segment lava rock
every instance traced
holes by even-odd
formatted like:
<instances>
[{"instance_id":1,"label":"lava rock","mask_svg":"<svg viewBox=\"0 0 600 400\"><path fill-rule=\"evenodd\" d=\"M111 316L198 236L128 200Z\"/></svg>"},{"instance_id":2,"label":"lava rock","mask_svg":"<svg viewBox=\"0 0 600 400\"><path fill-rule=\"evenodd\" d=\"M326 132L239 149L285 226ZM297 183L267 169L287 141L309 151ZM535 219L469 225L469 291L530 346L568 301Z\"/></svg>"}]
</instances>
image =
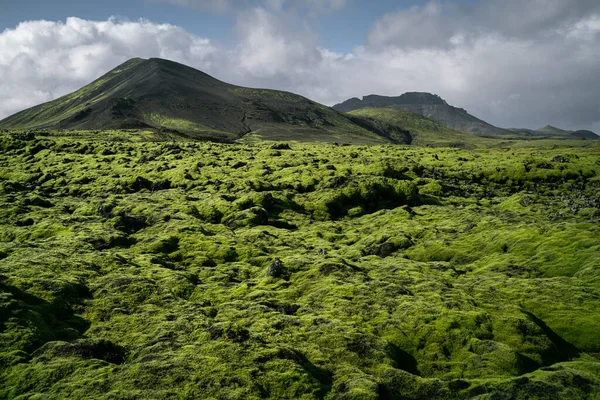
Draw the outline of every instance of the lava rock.
<instances>
[{"instance_id":1,"label":"lava rock","mask_svg":"<svg viewBox=\"0 0 600 400\"><path fill-rule=\"evenodd\" d=\"M15 221L14 224L15 226L20 227L32 226L34 224L34 220L31 218L25 218L27 219L23 219Z\"/></svg>"},{"instance_id":2,"label":"lava rock","mask_svg":"<svg viewBox=\"0 0 600 400\"><path fill-rule=\"evenodd\" d=\"M291 150L291 147L286 143L279 143L271 146L271 149L276 150Z\"/></svg>"},{"instance_id":3,"label":"lava rock","mask_svg":"<svg viewBox=\"0 0 600 400\"><path fill-rule=\"evenodd\" d=\"M266 277L272 277L277 278L282 277L285 271L285 268L281 260L277 258L270 265L267 271Z\"/></svg>"},{"instance_id":4,"label":"lava rock","mask_svg":"<svg viewBox=\"0 0 600 400\"><path fill-rule=\"evenodd\" d=\"M378 256L382 258L385 258L389 256L395 252L397 248L395 244L390 242L387 242L376 246L374 246L369 250L368 254L370 255L374 255Z\"/></svg>"},{"instance_id":5,"label":"lava rock","mask_svg":"<svg viewBox=\"0 0 600 400\"><path fill-rule=\"evenodd\" d=\"M568 161L565 158L559 155L557 156L556 156L551 160L552 162L561 163L565 163Z\"/></svg>"},{"instance_id":6,"label":"lava rock","mask_svg":"<svg viewBox=\"0 0 600 400\"><path fill-rule=\"evenodd\" d=\"M523 197L520 202L521 206L526 207L530 206L534 202L532 198L528 196L524 197Z\"/></svg>"},{"instance_id":7,"label":"lava rock","mask_svg":"<svg viewBox=\"0 0 600 400\"><path fill-rule=\"evenodd\" d=\"M247 163L240 161L238 162L233 165L232 166L233 169L238 169L247 165Z\"/></svg>"}]
</instances>

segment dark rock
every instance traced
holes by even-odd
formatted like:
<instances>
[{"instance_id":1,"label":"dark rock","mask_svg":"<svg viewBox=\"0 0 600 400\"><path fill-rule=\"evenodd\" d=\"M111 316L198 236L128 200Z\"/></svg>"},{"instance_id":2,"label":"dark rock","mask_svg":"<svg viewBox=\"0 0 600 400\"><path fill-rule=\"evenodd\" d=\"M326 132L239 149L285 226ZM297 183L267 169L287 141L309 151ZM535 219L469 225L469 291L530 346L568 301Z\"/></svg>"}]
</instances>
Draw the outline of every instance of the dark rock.
<instances>
[{"instance_id":1,"label":"dark rock","mask_svg":"<svg viewBox=\"0 0 600 400\"><path fill-rule=\"evenodd\" d=\"M30 131L26 132L24 132L16 133L12 135L14 139L25 141L31 141L36 139L34 132Z\"/></svg>"},{"instance_id":2,"label":"dark rock","mask_svg":"<svg viewBox=\"0 0 600 400\"><path fill-rule=\"evenodd\" d=\"M346 184L347 180L347 178L343 176L336 176L332 178L330 178L324 185L323 183L323 188L337 188L341 187Z\"/></svg>"},{"instance_id":3,"label":"dark rock","mask_svg":"<svg viewBox=\"0 0 600 400\"><path fill-rule=\"evenodd\" d=\"M70 343L66 342L49 342L34 352L33 357L53 357L57 356L78 357L89 359L99 359L114 364L120 364L124 362L125 354L125 349L109 341L105 340L79 339Z\"/></svg>"},{"instance_id":4,"label":"dark rock","mask_svg":"<svg viewBox=\"0 0 600 400\"><path fill-rule=\"evenodd\" d=\"M279 143L271 146L271 149L276 150L291 150L291 147L286 143Z\"/></svg>"},{"instance_id":5,"label":"dark rock","mask_svg":"<svg viewBox=\"0 0 600 400\"><path fill-rule=\"evenodd\" d=\"M296 304L292 304L275 300L267 300L265 301L261 301L259 304L270 308L286 315L293 315L297 312L301 305Z\"/></svg>"},{"instance_id":6,"label":"dark rock","mask_svg":"<svg viewBox=\"0 0 600 400\"><path fill-rule=\"evenodd\" d=\"M154 191L162 190L166 190L171 188L171 181L167 179L163 180L160 180L155 182L151 184L151 190Z\"/></svg>"},{"instance_id":7,"label":"dark rock","mask_svg":"<svg viewBox=\"0 0 600 400\"><path fill-rule=\"evenodd\" d=\"M26 199L22 202L27 206L35 206L39 207L46 208L54 207L54 204L48 200L40 197L38 196L34 196Z\"/></svg>"},{"instance_id":8,"label":"dark rock","mask_svg":"<svg viewBox=\"0 0 600 400\"><path fill-rule=\"evenodd\" d=\"M552 169L555 167L551 164L546 162L541 162L536 165L537 168L544 169Z\"/></svg>"},{"instance_id":9,"label":"dark rock","mask_svg":"<svg viewBox=\"0 0 600 400\"><path fill-rule=\"evenodd\" d=\"M561 163L565 163L568 161L565 158L559 155L557 156L556 156L551 160L552 162Z\"/></svg>"},{"instance_id":10,"label":"dark rock","mask_svg":"<svg viewBox=\"0 0 600 400\"><path fill-rule=\"evenodd\" d=\"M240 162L238 162L233 165L232 166L233 169L238 169L247 165L247 163L239 161Z\"/></svg>"},{"instance_id":11,"label":"dark rock","mask_svg":"<svg viewBox=\"0 0 600 400\"><path fill-rule=\"evenodd\" d=\"M386 243L371 247L371 248L368 253L370 255L375 255L384 258L388 257L396 251L396 246L395 244L390 242L386 242Z\"/></svg>"},{"instance_id":12,"label":"dark rock","mask_svg":"<svg viewBox=\"0 0 600 400\"><path fill-rule=\"evenodd\" d=\"M41 143L37 143L33 146L28 148L28 154L30 155L34 155L46 149Z\"/></svg>"},{"instance_id":13,"label":"dark rock","mask_svg":"<svg viewBox=\"0 0 600 400\"><path fill-rule=\"evenodd\" d=\"M528 196L526 196L522 198L520 202L521 206L526 207L530 206L534 202L532 198Z\"/></svg>"},{"instance_id":14,"label":"dark rock","mask_svg":"<svg viewBox=\"0 0 600 400\"><path fill-rule=\"evenodd\" d=\"M145 218L138 216L121 215L116 217L113 222L113 227L118 230L125 233L131 234L139 231L147 226Z\"/></svg>"},{"instance_id":15,"label":"dark rock","mask_svg":"<svg viewBox=\"0 0 600 400\"><path fill-rule=\"evenodd\" d=\"M131 185L131 189L135 192L145 189L151 190L153 184L152 181L140 176L139 175Z\"/></svg>"},{"instance_id":16,"label":"dark rock","mask_svg":"<svg viewBox=\"0 0 600 400\"><path fill-rule=\"evenodd\" d=\"M112 204L107 204L101 201L98 205L97 209L98 215L99 215L104 218L112 218L113 214L112 215L112 210L115 206Z\"/></svg>"},{"instance_id":17,"label":"dark rock","mask_svg":"<svg viewBox=\"0 0 600 400\"><path fill-rule=\"evenodd\" d=\"M270 265L267 271L266 277L271 277L278 278L280 277L284 274L285 270L284 266L281 260L277 258Z\"/></svg>"},{"instance_id":18,"label":"dark rock","mask_svg":"<svg viewBox=\"0 0 600 400\"><path fill-rule=\"evenodd\" d=\"M14 225L18 227L32 226L34 224L34 220L31 218L25 218L27 219L23 219L15 221Z\"/></svg>"},{"instance_id":19,"label":"dark rock","mask_svg":"<svg viewBox=\"0 0 600 400\"><path fill-rule=\"evenodd\" d=\"M244 342L250 339L250 332L246 329L242 327L236 325L224 326L221 324L216 324L207 329L210 335L212 340L222 338L226 340L238 343Z\"/></svg>"},{"instance_id":20,"label":"dark rock","mask_svg":"<svg viewBox=\"0 0 600 400\"><path fill-rule=\"evenodd\" d=\"M449 389L453 391L462 390L466 389L470 387L470 383L466 381L458 379L457 380L453 380L448 383L448 385Z\"/></svg>"},{"instance_id":21,"label":"dark rock","mask_svg":"<svg viewBox=\"0 0 600 400\"><path fill-rule=\"evenodd\" d=\"M86 242L90 243L96 250L104 250L112 248L119 247L127 248L133 245L137 242L135 238L130 237L120 234L122 235L113 235L106 237L99 237L86 239Z\"/></svg>"}]
</instances>

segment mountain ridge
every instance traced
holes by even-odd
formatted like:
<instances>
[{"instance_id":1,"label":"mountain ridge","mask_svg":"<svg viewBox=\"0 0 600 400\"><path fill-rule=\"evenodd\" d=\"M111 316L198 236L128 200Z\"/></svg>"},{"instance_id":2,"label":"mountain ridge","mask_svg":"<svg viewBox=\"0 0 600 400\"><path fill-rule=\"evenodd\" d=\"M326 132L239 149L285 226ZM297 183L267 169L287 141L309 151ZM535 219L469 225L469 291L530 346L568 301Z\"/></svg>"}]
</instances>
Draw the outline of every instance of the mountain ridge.
<instances>
[{"instance_id":1,"label":"mountain ridge","mask_svg":"<svg viewBox=\"0 0 600 400\"><path fill-rule=\"evenodd\" d=\"M399 96L388 96L372 95L364 96L361 100L355 97L344 102L334 105L333 108L341 112L348 112L366 108L374 108L387 107L398 108L421 115L445 126L455 130L480 136L487 135L497 135L508 134L507 130L496 127L482 120L475 117L462 108L451 106L447 102L437 95L425 92L407 92Z\"/></svg>"},{"instance_id":2,"label":"mountain ridge","mask_svg":"<svg viewBox=\"0 0 600 400\"><path fill-rule=\"evenodd\" d=\"M263 138L277 140L283 138L303 140L356 142L361 143L410 143L409 133L388 126L378 127L367 121L352 119L328 107L293 93L266 89L249 88L228 84L191 67L171 61L157 58L145 59L136 58L127 61L79 90L56 99L19 112L0 121L0 128L45 129L114 129L145 128L171 131L184 134L193 138L232 141L250 133L255 134Z\"/></svg>"}]
</instances>

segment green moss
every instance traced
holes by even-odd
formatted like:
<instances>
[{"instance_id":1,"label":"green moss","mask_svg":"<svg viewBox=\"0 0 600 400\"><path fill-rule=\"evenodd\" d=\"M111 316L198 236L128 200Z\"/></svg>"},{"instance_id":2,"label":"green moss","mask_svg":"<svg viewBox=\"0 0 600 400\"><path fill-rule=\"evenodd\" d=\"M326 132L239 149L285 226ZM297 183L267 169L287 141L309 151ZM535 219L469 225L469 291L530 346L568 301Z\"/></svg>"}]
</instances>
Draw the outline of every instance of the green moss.
<instances>
[{"instance_id":1,"label":"green moss","mask_svg":"<svg viewBox=\"0 0 600 400\"><path fill-rule=\"evenodd\" d=\"M0 134L0 321L0 398L409 398L592 398L600 392L598 349L600 325L598 198L598 146L576 147L570 142L511 142L497 148L465 149L381 146L343 146L291 143L288 149L273 149L272 144L228 145L182 141L165 143L144 132L54 132L43 138ZM285 273L276 278L265 276L274 259L280 259ZM45 149L31 154L36 143ZM551 161L559 154L565 162Z\"/></svg>"}]
</instances>

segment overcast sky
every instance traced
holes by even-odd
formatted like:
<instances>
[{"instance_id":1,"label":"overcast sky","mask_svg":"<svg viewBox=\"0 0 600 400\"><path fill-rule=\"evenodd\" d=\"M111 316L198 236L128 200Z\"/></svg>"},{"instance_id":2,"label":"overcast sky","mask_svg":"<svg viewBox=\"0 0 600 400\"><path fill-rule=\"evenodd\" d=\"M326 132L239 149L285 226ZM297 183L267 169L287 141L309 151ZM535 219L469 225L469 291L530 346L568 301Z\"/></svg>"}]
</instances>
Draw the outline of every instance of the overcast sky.
<instances>
[{"instance_id":1,"label":"overcast sky","mask_svg":"<svg viewBox=\"0 0 600 400\"><path fill-rule=\"evenodd\" d=\"M536 128L549 124L566 129L590 129L600 134L600 0L447 0L441 1L303 0L105 0L98 2L59 0L1 0L0 29L0 119L35 104L54 99L79 88L132 57L161 57L185 63L230 83L292 91L328 105L369 94L398 95L408 91L425 91L437 94L453 105L465 108L472 114L498 126Z\"/></svg>"}]
</instances>

